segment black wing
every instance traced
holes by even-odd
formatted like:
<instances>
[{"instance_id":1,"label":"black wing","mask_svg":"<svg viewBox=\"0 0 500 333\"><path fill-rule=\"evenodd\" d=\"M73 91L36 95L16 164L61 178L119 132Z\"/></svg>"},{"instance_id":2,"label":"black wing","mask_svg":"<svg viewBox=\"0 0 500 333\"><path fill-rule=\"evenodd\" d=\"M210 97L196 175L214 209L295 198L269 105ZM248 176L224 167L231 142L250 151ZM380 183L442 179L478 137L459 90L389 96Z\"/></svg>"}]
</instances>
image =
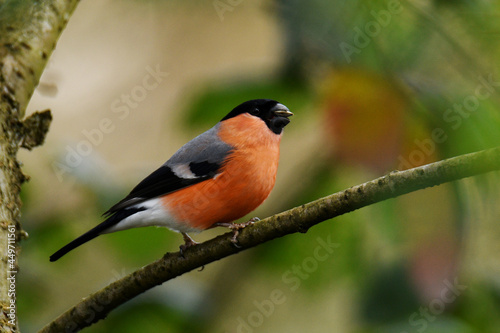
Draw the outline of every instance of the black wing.
<instances>
[{"instance_id":1,"label":"black wing","mask_svg":"<svg viewBox=\"0 0 500 333\"><path fill-rule=\"evenodd\" d=\"M218 125L217 125L187 143L182 147L163 165L143 180L131 191L129 195L108 210L102 215L110 215L121 209L126 208L153 198L167 194L212 178L217 174L225 161L234 148L220 140L217 135ZM178 167L189 168L188 175L184 178L178 175L174 172Z\"/></svg>"},{"instance_id":2,"label":"black wing","mask_svg":"<svg viewBox=\"0 0 500 333\"><path fill-rule=\"evenodd\" d=\"M196 178L181 178L176 175L169 166L164 165L152 173L138 184L127 196L104 213L105 216L113 214L117 211L148 200L157 197L167 194L212 178L216 175L221 166L219 163L211 163L205 161L201 162L190 162L189 167Z\"/></svg>"}]
</instances>

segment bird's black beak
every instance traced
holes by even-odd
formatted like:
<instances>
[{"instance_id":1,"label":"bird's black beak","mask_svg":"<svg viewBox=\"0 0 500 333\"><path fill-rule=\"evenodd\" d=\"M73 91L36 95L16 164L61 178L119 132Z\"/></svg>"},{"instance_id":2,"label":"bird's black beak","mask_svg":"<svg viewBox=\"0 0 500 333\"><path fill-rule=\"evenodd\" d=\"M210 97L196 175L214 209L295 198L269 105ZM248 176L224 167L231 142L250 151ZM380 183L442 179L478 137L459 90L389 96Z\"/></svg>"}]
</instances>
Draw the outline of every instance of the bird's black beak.
<instances>
[{"instance_id":1,"label":"bird's black beak","mask_svg":"<svg viewBox=\"0 0 500 333\"><path fill-rule=\"evenodd\" d=\"M278 117L283 117L287 118L294 115L293 114L284 104L278 103L270 110Z\"/></svg>"},{"instance_id":2,"label":"bird's black beak","mask_svg":"<svg viewBox=\"0 0 500 333\"><path fill-rule=\"evenodd\" d=\"M269 124L268 125L273 132L277 134L281 134L282 130L290 121L288 118L294 114L287 108L287 107L280 103L278 103L270 109L271 113L271 119L268 120Z\"/></svg>"}]
</instances>

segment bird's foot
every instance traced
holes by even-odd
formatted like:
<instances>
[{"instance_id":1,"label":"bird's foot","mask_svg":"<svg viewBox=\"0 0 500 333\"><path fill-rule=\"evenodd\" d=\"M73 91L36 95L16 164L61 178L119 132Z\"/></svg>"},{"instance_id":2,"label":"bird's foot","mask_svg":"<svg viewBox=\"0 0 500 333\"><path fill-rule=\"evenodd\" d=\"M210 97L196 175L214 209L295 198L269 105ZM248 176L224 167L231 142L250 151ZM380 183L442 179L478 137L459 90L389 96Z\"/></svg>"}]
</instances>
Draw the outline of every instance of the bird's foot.
<instances>
[{"instance_id":1,"label":"bird's foot","mask_svg":"<svg viewBox=\"0 0 500 333\"><path fill-rule=\"evenodd\" d=\"M181 256L184 257L184 251L190 247L198 244L198 242L194 241L189 235L185 233L181 233L183 237L185 243L184 244L179 246Z\"/></svg>"},{"instance_id":2,"label":"bird's foot","mask_svg":"<svg viewBox=\"0 0 500 333\"><path fill-rule=\"evenodd\" d=\"M233 237L231 238L231 242L233 243L235 247L240 248L242 247L238 244L238 239L237 239L240 230L260 220L258 217L255 217L244 223L216 223L215 226L219 226L226 227L232 230L233 232Z\"/></svg>"}]
</instances>

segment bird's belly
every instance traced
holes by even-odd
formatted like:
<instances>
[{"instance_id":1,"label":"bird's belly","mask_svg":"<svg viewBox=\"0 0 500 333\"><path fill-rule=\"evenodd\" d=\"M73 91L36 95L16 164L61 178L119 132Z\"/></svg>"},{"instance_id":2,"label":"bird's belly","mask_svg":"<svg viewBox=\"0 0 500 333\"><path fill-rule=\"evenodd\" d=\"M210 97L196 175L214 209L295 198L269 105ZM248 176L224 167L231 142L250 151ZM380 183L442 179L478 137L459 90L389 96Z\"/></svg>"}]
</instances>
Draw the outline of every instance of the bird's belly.
<instances>
[{"instance_id":1,"label":"bird's belly","mask_svg":"<svg viewBox=\"0 0 500 333\"><path fill-rule=\"evenodd\" d=\"M263 151L253 149L246 151L238 151L234 152L231 160L222 168L222 172L213 178L167 195L162 200L175 220L187 223L190 227L202 230L212 227L216 223L231 222L240 218L254 210L268 197L275 183L279 154L277 149L267 149Z\"/></svg>"}]
</instances>

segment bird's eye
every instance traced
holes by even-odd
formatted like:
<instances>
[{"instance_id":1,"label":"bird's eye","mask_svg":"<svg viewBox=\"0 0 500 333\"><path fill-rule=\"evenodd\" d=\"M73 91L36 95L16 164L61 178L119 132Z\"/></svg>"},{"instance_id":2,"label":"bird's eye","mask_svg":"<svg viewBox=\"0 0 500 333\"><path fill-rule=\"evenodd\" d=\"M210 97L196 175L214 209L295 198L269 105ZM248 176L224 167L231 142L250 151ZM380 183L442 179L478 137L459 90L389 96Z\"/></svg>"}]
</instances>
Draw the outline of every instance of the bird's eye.
<instances>
[{"instance_id":1,"label":"bird's eye","mask_svg":"<svg viewBox=\"0 0 500 333\"><path fill-rule=\"evenodd\" d=\"M258 108L254 108L254 109L250 111L251 116L252 115L255 115L256 116L260 114L260 110Z\"/></svg>"}]
</instances>

